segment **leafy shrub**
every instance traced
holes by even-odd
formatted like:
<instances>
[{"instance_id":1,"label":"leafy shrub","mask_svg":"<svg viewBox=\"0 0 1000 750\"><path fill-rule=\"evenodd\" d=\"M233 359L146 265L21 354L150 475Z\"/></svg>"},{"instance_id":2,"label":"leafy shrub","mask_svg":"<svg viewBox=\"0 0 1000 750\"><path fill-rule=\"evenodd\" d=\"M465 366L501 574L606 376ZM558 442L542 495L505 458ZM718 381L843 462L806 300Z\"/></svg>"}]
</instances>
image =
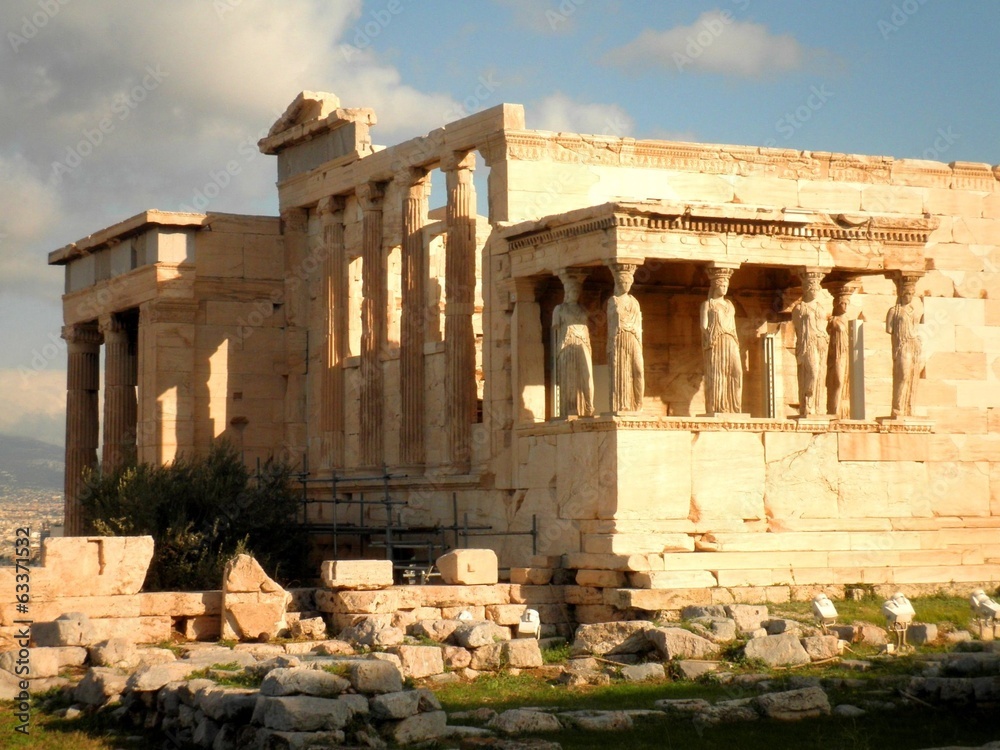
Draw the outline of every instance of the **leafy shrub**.
<instances>
[{"instance_id":1,"label":"leafy shrub","mask_svg":"<svg viewBox=\"0 0 1000 750\"><path fill-rule=\"evenodd\" d=\"M251 553L271 576L285 583L302 577L306 571L307 537L295 521L300 502L291 485L291 467L270 459L257 475L250 472L230 443L218 442L204 458L180 458L164 466L141 464L106 474L91 472L81 502L85 523L99 534L114 536L151 534L156 544L144 591L219 589L226 560L241 552Z\"/></svg>"}]
</instances>

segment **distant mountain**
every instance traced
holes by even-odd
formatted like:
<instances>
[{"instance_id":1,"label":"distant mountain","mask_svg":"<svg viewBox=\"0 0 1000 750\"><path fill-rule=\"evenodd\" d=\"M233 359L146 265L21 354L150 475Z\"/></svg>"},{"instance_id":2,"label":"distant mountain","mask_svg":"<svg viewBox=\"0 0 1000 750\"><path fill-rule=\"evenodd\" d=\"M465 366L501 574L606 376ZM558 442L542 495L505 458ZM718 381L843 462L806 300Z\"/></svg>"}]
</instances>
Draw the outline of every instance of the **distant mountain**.
<instances>
[{"instance_id":1,"label":"distant mountain","mask_svg":"<svg viewBox=\"0 0 1000 750\"><path fill-rule=\"evenodd\" d=\"M0 434L0 491L31 489L58 491L63 490L64 452L61 447L29 438Z\"/></svg>"}]
</instances>

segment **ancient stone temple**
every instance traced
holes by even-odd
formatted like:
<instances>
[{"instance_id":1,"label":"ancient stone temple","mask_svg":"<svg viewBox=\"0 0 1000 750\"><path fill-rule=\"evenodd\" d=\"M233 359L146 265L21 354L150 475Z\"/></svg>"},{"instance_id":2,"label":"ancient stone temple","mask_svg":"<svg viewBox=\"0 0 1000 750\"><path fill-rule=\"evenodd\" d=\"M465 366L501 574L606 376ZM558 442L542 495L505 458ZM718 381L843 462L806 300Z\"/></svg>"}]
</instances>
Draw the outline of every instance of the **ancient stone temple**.
<instances>
[{"instance_id":1,"label":"ancient stone temple","mask_svg":"<svg viewBox=\"0 0 1000 750\"><path fill-rule=\"evenodd\" d=\"M1000 581L1000 274L1000 170L988 165L527 131L521 106L503 104L392 147L373 146L374 111L341 108L335 96L303 92L259 144L277 159L280 217L146 212L50 254L49 263L66 266L64 312L70 362L67 389L67 525L76 529L80 470L96 461L167 461L226 436L248 460L279 453L303 469L313 524L352 523L358 498L390 496L395 504L369 508L361 523L431 528L466 518L506 566L527 567L533 545L625 609L650 589L667 592L856 583L932 583ZM98 392L103 389L104 445L98 446Z\"/></svg>"}]
</instances>

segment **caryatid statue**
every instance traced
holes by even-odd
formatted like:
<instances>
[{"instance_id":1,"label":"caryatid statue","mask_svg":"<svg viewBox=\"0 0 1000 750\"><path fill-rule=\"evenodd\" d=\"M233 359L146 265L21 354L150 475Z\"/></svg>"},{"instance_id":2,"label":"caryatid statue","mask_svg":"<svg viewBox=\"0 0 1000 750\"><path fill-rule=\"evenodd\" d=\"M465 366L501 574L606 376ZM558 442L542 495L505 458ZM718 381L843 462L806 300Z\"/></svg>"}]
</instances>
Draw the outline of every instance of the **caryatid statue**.
<instances>
[{"instance_id":1,"label":"caryatid statue","mask_svg":"<svg viewBox=\"0 0 1000 750\"><path fill-rule=\"evenodd\" d=\"M802 298L792 309L792 320L795 333L799 407L801 417L817 414L821 405L825 406L820 394L824 380L829 341L827 330L828 314L824 303L820 298L820 283L825 273L821 271L803 270L800 274L803 289Z\"/></svg>"},{"instance_id":2,"label":"caryatid statue","mask_svg":"<svg viewBox=\"0 0 1000 750\"><path fill-rule=\"evenodd\" d=\"M613 262L609 264L614 280L614 294L607 302L608 350L610 401L612 413L641 411L644 392L644 368L642 342L642 317L638 300L629 293L634 279L635 264Z\"/></svg>"},{"instance_id":3,"label":"caryatid statue","mask_svg":"<svg viewBox=\"0 0 1000 750\"><path fill-rule=\"evenodd\" d=\"M850 299L856 287L845 282L837 282L830 285L830 289L834 297L833 313L827 325L827 331L829 338L826 381L827 391L827 413L839 419L850 418L849 378L850 366L850 345L849 322L847 315Z\"/></svg>"},{"instance_id":4,"label":"caryatid statue","mask_svg":"<svg viewBox=\"0 0 1000 750\"><path fill-rule=\"evenodd\" d=\"M886 332L890 334L893 360L893 375L892 418L898 418L912 416L913 397L918 375L923 366L922 347L918 326L922 317L922 309L915 299L915 290L916 278L911 276L903 276L896 280L897 290L897 303L887 312L886 323Z\"/></svg>"},{"instance_id":5,"label":"caryatid statue","mask_svg":"<svg viewBox=\"0 0 1000 750\"><path fill-rule=\"evenodd\" d=\"M593 416L593 404L592 352L588 325L589 313L578 301L587 272L581 269L567 269L559 273L564 289L564 301L554 308L552 320L553 350L556 354L556 380L559 390L559 416Z\"/></svg>"},{"instance_id":6,"label":"caryatid statue","mask_svg":"<svg viewBox=\"0 0 1000 750\"><path fill-rule=\"evenodd\" d=\"M710 281L708 299L700 306L700 323L704 363L706 411L710 416L720 413L740 413L742 406L742 360L735 319L735 306L725 296L728 290L733 268L711 267L707 270Z\"/></svg>"}]
</instances>

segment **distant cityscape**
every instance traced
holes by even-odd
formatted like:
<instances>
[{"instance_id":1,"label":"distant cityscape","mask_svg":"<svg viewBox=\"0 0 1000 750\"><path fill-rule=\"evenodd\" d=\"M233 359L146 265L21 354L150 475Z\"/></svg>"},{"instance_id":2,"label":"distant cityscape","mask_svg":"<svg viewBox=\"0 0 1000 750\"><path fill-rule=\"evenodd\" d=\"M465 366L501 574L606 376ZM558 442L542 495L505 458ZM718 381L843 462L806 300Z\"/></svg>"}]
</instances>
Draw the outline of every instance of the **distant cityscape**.
<instances>
[{"instance_id":1,"label":"distant cityscape","mask_svg":"<svg viewBox=\"0 0 1000 750\"><path fill-rule=\"evenodd\" d=\"M15 529L26 526L31 529L31 547L33 556L38 554L42 537L50 533L60 533L63 516L63 450L58 446L16 436L0 434L0 565L9 565L13 557Z\"/></svg>"}]
</instances>

